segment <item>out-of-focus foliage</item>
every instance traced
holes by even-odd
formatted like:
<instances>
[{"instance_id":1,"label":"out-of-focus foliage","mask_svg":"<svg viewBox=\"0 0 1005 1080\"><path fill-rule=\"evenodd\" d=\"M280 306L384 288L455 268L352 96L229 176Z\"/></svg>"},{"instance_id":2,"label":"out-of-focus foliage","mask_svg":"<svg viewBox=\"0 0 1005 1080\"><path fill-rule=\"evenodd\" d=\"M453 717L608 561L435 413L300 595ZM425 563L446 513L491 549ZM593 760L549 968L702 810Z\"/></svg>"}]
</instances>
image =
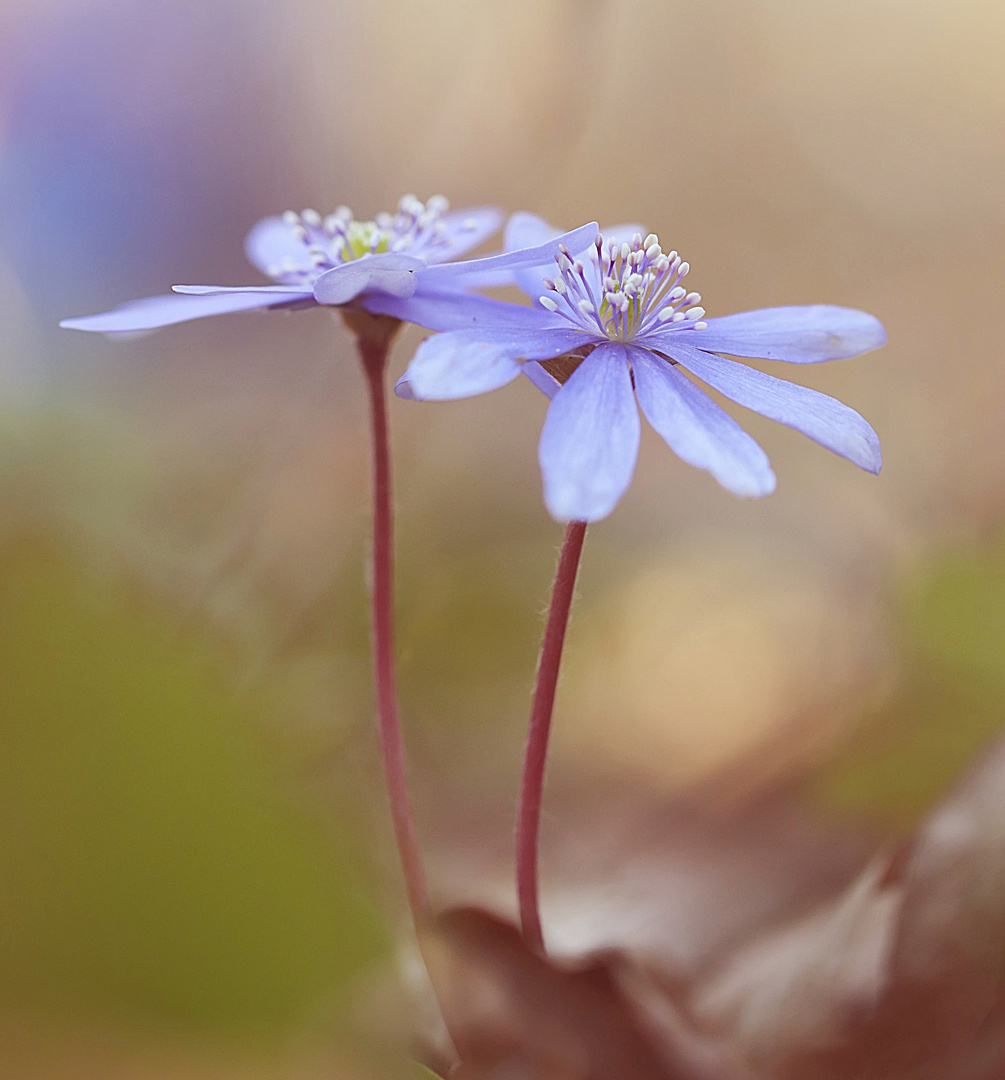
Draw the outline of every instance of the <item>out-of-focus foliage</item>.
<instances>
[{"instance_id":1,"label":"out-of-focus foliage","mask_svg":"<svg viewBox=\"0 0 1005 1080\"><path fill-rule=\"evenodd\" d=\"M0 993L8 1001L37 997L108 1007L115 1013L228 1029L277 1030L314 1012L380 954L385 940L368 898L358 853L345 834L346 823L326 823L284 789L284 755L264 739L260 701L237 692L225 650L179 629L177 620L140 591L83 563L71 546L34 531L21 531L0 542Z\"/></svg>"},{"instance_id":2,"label":"out-of-focus foliage","mask_svg":"<svg viewBox=\"0 0 1005 1080\"><path fill-rule=\"evenodd\" d=\"M867 719L839 757L817 781L817 791L829 805L880 816L895 824L909 824L951 784L979 748L1005 725L1005 547L1000 542L990 548L947 554L910 579L900 606L903 647L903 669L899 689L878 714Z\"/></svg>"}]
</instances>

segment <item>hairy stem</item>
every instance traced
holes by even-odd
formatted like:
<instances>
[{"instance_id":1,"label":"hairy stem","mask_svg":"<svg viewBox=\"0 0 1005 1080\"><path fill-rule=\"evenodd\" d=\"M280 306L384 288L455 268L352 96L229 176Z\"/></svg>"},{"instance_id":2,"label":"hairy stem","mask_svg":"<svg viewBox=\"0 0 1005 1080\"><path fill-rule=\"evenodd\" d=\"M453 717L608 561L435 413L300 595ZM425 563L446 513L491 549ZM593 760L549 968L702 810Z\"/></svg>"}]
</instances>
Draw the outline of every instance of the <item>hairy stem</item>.
<instances>
[{"instance_id":1,"label":"hairy stem","mask_svg":"<svg viewBox=\"0 0 1005 1080\"><path fill-rule=\"evenodd\" d=\"M577 574L587 527L586 522L571 522L567 526L553 588L539 663L531 714L518 809L516 835L516 879L522 932L529 947L543 954L545 950L539 907L538 871L540 822L549 735L564 642Z\"/></svg>"},{"instance_id":2,"label":"hairy stem","mask_svg":"<svg viewBox=\"0 0 1005 1080\"><path fill-rule=\"evenodd\" d=\"M353 320L345 319L354 332L368 387L371 413L373 489L371 616L372 647L377 717L383 766L392 822L412 916L417 925L427 920L429 901L408 785L398 707L394 653L393 512L385 376L390 345L398 326L397 321L355 312Z\"/></svg>"}]
</instances>

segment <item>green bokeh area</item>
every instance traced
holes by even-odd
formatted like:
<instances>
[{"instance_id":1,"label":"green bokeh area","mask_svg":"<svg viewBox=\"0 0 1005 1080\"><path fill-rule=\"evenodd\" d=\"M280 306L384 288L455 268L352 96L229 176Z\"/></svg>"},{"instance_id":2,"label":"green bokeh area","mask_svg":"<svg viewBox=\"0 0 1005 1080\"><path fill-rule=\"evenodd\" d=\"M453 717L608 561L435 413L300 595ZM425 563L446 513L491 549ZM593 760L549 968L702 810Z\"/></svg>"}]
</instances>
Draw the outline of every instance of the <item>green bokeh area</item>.
<instances>
[{"instance_id":1,"label":"green bokeh area","mask_svg":"<svg viewBox=\"0 0 1005 1080\"><path fill-rule=\"evenodd\" d=\"M839 756L815 782L815 794L834 809L870 815L899 828L911 827L938 798L945 795L983 747L1005 729L1005 543L984 549L953 553L937 560L907 583L900 607L903 671L899 689L878 714L867 719Z\"/></svg>"},{"instance_id":2,"label":"green bokeh area","mask_svg":"<svg viewBox=\"0 0 1005 1080\"><path fill-rule=\"evenodd\" d=\"M96 1008L117 1016L231 1033L278 1034L337 1001L340 988L377 960L386 944L348 831L320 809L297 800L283 756L266 740L258 703L235 691L222 658L152 603L129 592L120 580L97 576L48 542L24 536L0 544L0 995L9 1004Z\"/></svg>"}]
</instances>

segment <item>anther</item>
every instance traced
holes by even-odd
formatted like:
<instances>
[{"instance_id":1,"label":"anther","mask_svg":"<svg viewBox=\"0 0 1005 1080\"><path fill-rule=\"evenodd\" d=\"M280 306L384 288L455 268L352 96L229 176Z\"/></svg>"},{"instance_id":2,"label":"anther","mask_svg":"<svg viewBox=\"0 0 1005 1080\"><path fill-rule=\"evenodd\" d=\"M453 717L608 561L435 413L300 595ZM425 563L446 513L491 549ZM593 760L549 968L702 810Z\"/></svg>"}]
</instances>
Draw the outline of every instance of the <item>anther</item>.
<instances>
[{"instance_id":1,"label":"anther","mask_svg":"<svg viewBox=\"0 0 1005 1080\"><path fill-rule=\"evenodd\" d=\"M282 215L282 222L288 226L295 226L300 224L300 216L295 212L291 210L287 210Z\"/></svg>"},{"instance_id":2,"label":"anther","mask_svg":"<svg viewBox=\"0 0 1005 1080\"><path fill-rule=\"evenodd\" d=\"M317 227L321 225L322 218L318 211L311 209L304 209L300 215L302 220L312 227Z\"/></svg>"},{"instance_id":3,"label":"anther","mask_svg":"<svg viewBox=\"0 0 1005 1080\"><path fill-rule=\"evenodd\" d=\"M578 302L578 309L585 315L593 314L595 311L594 305L587 299L583 299Z\"/></svg>"},{"instance_id":4,"label":"anther","mask_svg":"<svg viewBox=\"0 0 1005 1080\"><path fill-rule=\"evenodd\" d=\"M699 306L697 307L693 307L688 309L685 314L687 319L694 321L699 320L705 313L705 309Z\"/></svg>"},{"instance_id":5,"label":"anther","mask_svg":"<svg viewBox=\"0 0 1005 1080\"><path fill-rule=\"evenodd\" d=\"M658 244L658 235L651 233L646 236L643 246L648 249L655 244Z\"/></svg>"},{"instance_id":6,"label":"anther","mask_svg":"<svg viewBox=\"0 0 1005 1080\"><path fill-rule=\"evenodd\" d=\"M541 296L538 298L540 303L547 311L555 313L558 309L558 303L546 296Z\"/></svg>"}]
</instances>

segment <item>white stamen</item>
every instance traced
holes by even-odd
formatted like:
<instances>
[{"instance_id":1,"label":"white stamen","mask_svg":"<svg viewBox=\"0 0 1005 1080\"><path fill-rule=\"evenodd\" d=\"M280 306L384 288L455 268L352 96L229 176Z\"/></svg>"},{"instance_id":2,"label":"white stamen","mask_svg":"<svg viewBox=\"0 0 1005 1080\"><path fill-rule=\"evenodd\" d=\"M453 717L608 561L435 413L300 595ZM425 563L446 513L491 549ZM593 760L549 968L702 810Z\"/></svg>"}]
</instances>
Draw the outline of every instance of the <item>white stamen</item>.
<instances>
[{"instance_id":1,"label":"white stamen","mask_svg":"<svg viewBox=\"0 0 1005 1080\"><path fill-rule=\"evenodd\" d=\"M672 316L671 321L677 323L685 320L686 316L683 312L677 311Z\"/></svg>"},{"instance_id":2,"label":"white stamen","mask_svg":"<svg viewBox=\"0 0 1005 1080\"><path fill-rule=\"evenodd\" d=\"M556 279L554 283L554 287L555 291L561 295L564 295L567 291L567 287L563 279Z\"/></svg>"},{"instance_id":3,"label":"white stamen","mask_svg":"<svg viewBox=\"0 0 1005 1080\"><path fill-rule=\"evenodd\" d=\"M699 320L705 313L705 309L699 306L697 307L693 307L687 310L685 314L687 319L692 321Z\"/></svg>"},{"instance_id":4,"label":"white stamen","mask_svg":"<svg viewBox=\"0 0 1005 1080\"><path fill-rule=\"evenodd\" d=\"M669 299L676 301L685 297L686 291L683 287L677 286L669 293Z\"/></svg>"},{"instance_id":5,"label":"white stamen","mask_svg":"<svg viewBox=\"0 0 1005 1080\"><path fill-rule=\"evenodd\" d=\"M705 330L708 326L707 322L701 321L695 323L693 327L694 330Z\"/></svg>"},{"instance_id":6,"label":"white stamen","mask_svg":"<svg viewBox=\"0 0 1005 1080\"><path fill-rule=\"evenodd\" d=\"M681 263L677 271L680 277L685 277L689 271L690 267L687 261Z\"/></svg>"},{"instance_id":7,"label":"white stamen","mask_svg":"<svg viewBox=\"0 0 1005 1080\"><path fill-rule=\"evenodd\" d=\"M282 215L282 222L288 226L295 226L300 224L300 216L295 212L291 210L287 210Z\"/></svg>"},{"instance_id":8,"label":"white stamen","mask_svg":"<svg viewBox=\"0 0 1005 1080\"><path fill-rule=\"evenodd\" d=\"M645 254L648 259L655 259L663 253L658 243L654 243L645 249Z\"/></svg>"},{"instance_id":9,"label":"white stamen","mask_svg":"<svg viewBox=\"0 0 1005 1080\"><path fill-rule=\"evenodd\" d=\"M539 303L547 310L551 312L556 312L558 309L558 303L546 296L539 296Z\"/></svg>"},{"instance_id":10,"label":"white stamen","mask_svg":"<svg viewBox=\"0 0 1005 1080\"><path fill-rule=\"evenodd\" d=\"M685 304L689 306L698 304L701 299L701 295L697 292L689 292L685 299Z\"/></svg>"},{"instance_id":11,"label":"white stamen","mask_svg":"<svg viewBox=\"0 0 1005 1080\"><path fill-rule=\"evenodd\" d=\"M645 238L643 246L647 249L656 244L658 244L658 238L656 234L650 233Z\"/></svg>"},{"instance_id":12,"label":"white stamen","mask_svg":"<svg viewBox=\"0 0 1005 1080\"><path fill-rule=\"evenodd\" d=\"M581 299L577 305L579 310L585 315L589 315L594 313L595 309L592 303L586 299Z\"/></svg>"}]
</instances>

